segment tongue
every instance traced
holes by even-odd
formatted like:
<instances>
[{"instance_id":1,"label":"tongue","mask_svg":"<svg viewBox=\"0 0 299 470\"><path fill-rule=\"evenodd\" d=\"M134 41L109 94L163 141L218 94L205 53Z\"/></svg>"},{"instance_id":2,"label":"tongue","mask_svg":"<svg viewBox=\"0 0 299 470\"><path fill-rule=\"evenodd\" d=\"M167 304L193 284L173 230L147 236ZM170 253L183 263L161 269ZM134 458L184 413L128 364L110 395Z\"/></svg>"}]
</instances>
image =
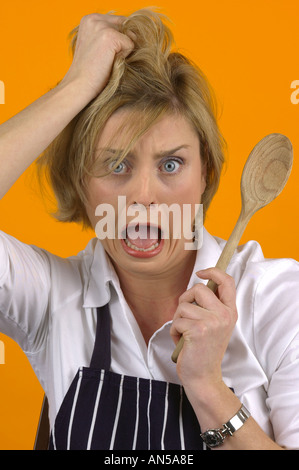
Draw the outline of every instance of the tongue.
<instances>
[{"instance_id":1,"label":"tongue","mask_svg":"<svg viewBox=\"0 0 299 470\"><path fill-rule=\"evenodd\" d=\"M155 227L151 227L143 225L137 226L128 226L127 231L127 238L129 242L139 248L147 249L159 241L158 231Z\"/></svg>"}]
</instances>

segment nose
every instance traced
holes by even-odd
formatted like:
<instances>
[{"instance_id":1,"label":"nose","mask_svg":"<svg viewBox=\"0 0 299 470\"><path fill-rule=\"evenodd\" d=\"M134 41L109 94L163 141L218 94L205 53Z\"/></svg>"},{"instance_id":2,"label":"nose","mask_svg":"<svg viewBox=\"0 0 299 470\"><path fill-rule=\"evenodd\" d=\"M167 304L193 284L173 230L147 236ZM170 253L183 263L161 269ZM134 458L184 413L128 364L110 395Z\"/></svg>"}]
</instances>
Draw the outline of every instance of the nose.
<instances>
[{"instance_id":1,"label":"nose","mask_svg":"<svg viewBox=\"0 0 299 470\"><path fill-rule=\"evenodd\" d=\"M142 176L137 174L134 183L132 181L132 187L131 191L130 204L137 205L142 205L148 207L153 204L157 204L156 195L156 191L155 184L153 180L153 177L148 174Z\"/></svg>"}]
</instances>

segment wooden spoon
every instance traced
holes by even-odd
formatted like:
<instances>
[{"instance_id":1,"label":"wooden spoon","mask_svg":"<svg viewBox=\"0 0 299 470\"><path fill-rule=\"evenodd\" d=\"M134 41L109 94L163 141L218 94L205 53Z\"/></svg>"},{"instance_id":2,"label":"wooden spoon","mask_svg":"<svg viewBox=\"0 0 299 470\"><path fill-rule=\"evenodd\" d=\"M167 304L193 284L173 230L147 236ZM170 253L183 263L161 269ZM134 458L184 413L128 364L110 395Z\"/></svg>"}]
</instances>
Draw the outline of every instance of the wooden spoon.
<instances>
[{"instance_id":1,"label":"wooden spoon","mask_svg":"<svg viewBox=\"0 0 299 470\"><path fill-rule=\"evenodd\" d=\"M242 203L241 212L236 224L217 262L216 267L225 271L248 223L253 214L260 209L268 204L278 196L283 189L287 181L291 171L293 158L292 144L288 138L281 134L270 134L262 139L252 150L246 162L242 173L241 184L241 195ZM176 362L184 343L183 335L180 339L172 356L173 362ZM214 293L218 287L214 282L210 280L207 285Z\"/></svg>"}]
</instances>

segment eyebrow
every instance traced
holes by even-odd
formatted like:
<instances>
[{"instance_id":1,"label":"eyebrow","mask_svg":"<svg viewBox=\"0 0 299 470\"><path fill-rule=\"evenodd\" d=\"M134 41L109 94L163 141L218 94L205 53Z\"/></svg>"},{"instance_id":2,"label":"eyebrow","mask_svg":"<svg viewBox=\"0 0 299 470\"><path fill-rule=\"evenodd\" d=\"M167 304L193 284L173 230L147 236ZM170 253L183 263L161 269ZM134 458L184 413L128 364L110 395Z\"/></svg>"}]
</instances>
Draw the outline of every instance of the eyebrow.
<instances>
[{"instance_id":1,"label":"eyebrow","mask_svg":"<svg viewBox=\"0 0 299 470\"><path fill-rule=\"evenodd\" d=\"M172 149L166 150L161 151L155 154L154 158L157 159L164 158L162 157L168 156L182 149L185 149L190 148L190 145L184 144L182 145L181 145ZM122 149L104 148L99 149L99 150L104 152L121 155L121 154L123 151ZM129 153L128 155L134 158L134 154L130 152Z\"/></svg>"}]
</instances>

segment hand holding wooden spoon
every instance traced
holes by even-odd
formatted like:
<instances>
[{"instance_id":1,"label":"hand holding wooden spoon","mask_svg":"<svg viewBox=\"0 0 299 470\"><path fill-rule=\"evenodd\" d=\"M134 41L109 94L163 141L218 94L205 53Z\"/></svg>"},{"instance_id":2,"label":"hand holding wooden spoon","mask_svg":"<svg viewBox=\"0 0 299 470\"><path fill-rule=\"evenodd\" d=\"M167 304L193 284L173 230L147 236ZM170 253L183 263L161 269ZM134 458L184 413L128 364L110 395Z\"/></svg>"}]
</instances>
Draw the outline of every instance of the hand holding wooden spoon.
<instances>
[{"instance_id":1,"label":"hand holding wooden spoon","mask_svg":"<svg viewBox=\"0 0 299 470\"><path fill-rule=\"evenodd\" d=\"M241 180L241 195L242 203L241 212L233 231L226 244L215 267L225 271L248 223L254 213L274 200L280 193L283 189L289 177L292 168L293 154L292 145L289 139L285 135L275 133L265 137L254 147L249 156L244 167ZM177 362L178 356L184 344L184 339L182 335L172 356L173 362ZM217 288L217 284L210 280L207 285L214 293Z\"/></svg>"}]
</instances>

